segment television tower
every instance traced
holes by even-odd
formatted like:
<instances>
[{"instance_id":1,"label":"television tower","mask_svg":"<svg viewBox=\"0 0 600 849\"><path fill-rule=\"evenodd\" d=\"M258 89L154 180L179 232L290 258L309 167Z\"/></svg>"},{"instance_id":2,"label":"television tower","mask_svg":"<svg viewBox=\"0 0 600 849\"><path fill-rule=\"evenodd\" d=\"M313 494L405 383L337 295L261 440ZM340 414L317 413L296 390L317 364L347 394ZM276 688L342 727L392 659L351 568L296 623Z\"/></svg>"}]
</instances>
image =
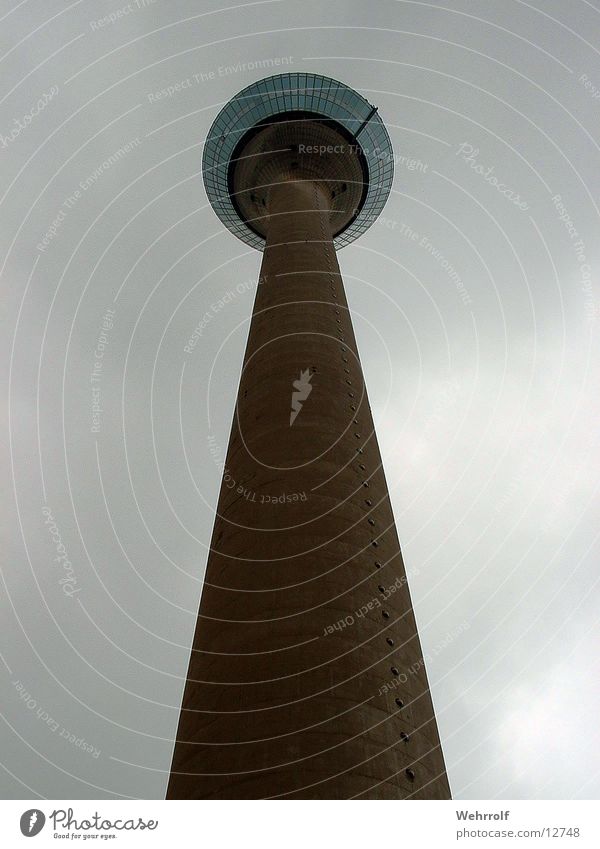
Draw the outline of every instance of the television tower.
<instances>
[{"instance_id":1,"label":"television tower","mask_svg":"<svg viewBox=\"0 0 600 849\"><path fill-rule=\"evenodd\" d=\"M336 251L362 234L380 214L392 187L393 157L389 136L376 110L361 95L338 81L314 74L290 73L266 78L245 88L221 110L210 130L202 160L207 197L221 221L245 243L264 252L241 377L175 745L167 799L350 799L451 798L402 557Z\"/></svg>"}]
</instances>

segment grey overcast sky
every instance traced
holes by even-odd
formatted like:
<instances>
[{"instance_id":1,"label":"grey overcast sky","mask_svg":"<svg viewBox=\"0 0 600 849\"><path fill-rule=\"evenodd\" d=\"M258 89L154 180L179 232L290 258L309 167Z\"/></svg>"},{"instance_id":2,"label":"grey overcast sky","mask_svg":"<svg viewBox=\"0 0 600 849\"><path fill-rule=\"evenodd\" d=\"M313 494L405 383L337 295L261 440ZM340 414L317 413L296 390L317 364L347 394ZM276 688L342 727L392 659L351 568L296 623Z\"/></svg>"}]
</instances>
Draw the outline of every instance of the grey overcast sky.
<instances>
[{"instance_id":1,"label":"grey overcast sky","mask_svg":"<svg viewBox=\"0 0 600 849\"><path fill-rule=\"evenodd\" d=\"M5 798L161 798L164 794L220 480L208 439L226 447L261 256L226 232L208 205L200 174L203 139L223 103L251 82L279 71L311 71L341 79L378 106L397 155L393 192L380 219L362 238L339 253L402 544L454 798L595 798L600 788L598 748L599 360L600 3L596 0L448 0L429 3L404 0L271 0L243 3L148 0L2 0L0 7L0 256L3 298L2 373L5 386L4 486L0 679L2 687L0 795ZM183 349L206 312L211 316L191 354Z\"/></svg>"}]
</instances>

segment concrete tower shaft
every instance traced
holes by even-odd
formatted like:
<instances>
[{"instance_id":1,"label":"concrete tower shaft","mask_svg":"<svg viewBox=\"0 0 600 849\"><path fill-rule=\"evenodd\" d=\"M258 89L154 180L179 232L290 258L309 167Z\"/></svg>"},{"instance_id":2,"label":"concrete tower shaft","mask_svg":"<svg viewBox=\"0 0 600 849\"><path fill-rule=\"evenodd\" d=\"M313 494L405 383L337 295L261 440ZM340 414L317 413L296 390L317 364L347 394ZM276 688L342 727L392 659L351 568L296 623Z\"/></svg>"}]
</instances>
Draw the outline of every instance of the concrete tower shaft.
<instances>
[{"instance_id":1,"label":"concrete tower shaft","mask_svg":"<svg viewBox=\"0 0 600 849\"><path fill-rule=\"evenodd\" d=\"M330 229L334 235L344 231L357 215L362 205L368 184L368 167L360 147L343 128L328 121L320 121L312 117L292 113L260 126L243 138L232 158L229 174L230 191L241 219L265 239L268 220L268 195L271 187L290 180L305 180L318 184L328 197Z\"/></svg>"},{"instance_id":2,"label":"concrete tower shaft","mask_svg":"<svg viewBox=\"0 0 600 849\"><path fill-rule=\"evenodd\" d=\"M352 325L333 241L341 216L349 212L321 173L310 179L311 160L293 169L291 158L285 167L242 186L242 171L235 173L241 212L266 242L240 383L172 765L168 798L449 798L449 789L414 616ZM359 158L337 154L330 168L352 169ZM255 200L259 185L269 186L264 197Z\"/></svg>"}]
</instances>

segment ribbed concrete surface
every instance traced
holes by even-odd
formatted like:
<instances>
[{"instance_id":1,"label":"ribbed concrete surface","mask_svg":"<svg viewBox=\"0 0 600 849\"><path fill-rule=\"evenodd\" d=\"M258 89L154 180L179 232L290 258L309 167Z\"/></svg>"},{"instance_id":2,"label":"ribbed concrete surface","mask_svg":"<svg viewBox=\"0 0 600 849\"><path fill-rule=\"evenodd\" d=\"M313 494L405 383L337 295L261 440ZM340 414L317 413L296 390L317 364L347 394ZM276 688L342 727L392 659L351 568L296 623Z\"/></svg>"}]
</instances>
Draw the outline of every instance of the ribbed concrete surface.
<instances>
[{"instance_id":1,"label":"ribbed concrete surface","mask_svg":"<svg viewBox=\"0 0 600 849\"><path fill-rule=\"evenodd\" d=\"M449 798L449 790L399 546L338 264L330 234L329 213L330 193L316 182L285 182L270 189L268 199L267 242L240 386L173 760L168 798ZM305 397L291 426L292 392Z\"/></svg>"}]
</instances>

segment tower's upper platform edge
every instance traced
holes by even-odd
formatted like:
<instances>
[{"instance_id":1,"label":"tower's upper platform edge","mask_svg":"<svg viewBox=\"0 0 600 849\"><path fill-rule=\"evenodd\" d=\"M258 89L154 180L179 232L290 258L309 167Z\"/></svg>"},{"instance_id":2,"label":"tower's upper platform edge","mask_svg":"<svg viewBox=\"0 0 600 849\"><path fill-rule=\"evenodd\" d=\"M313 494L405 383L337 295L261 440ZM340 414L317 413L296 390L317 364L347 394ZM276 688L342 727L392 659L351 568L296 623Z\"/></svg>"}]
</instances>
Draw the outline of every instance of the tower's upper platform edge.
<instances>
[{"instance_id":1,"label":"tower's upper platform edge","mask_svg":"<svg viewBox=\"0 0 600 849\"><path fill-rule=\"evenodd\" d=\"M292 112L307 113L338 124L360 149L368 170L368 182L360 210L347 227L334 238L335 248L341 248L360 236L378 217L390 193L393 177L393 154L389 135L376 109L360 94L339 81L317 74L297 72L271 76L251 84L236 95L221 109L210 129L204 148L202 168L206 191L212 207L226 227L248 245L260 250L264 249L264 239L242 220L231 197L228 177L232 158L242 139L258 125L268 123L269 119Z\"/></svg>"}]
</instances>

